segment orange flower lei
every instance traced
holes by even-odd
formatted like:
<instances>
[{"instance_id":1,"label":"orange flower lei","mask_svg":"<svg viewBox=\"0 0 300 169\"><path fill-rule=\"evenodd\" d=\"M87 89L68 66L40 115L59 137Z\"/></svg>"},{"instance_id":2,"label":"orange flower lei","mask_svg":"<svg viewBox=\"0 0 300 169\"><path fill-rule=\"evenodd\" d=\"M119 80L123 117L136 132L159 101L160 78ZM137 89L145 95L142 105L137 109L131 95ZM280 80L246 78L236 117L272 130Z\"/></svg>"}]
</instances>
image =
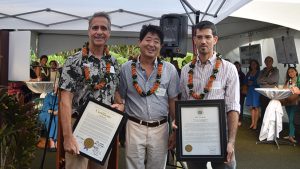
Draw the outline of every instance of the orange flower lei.
<instances>
[{"instance_id":1,"label":"orange flower lei","mask_svg":"<svg viewBox=\"0 0 300 169\"><path fill-rule=\"evenodd\" d=\"M153 86L150 90L145 93L139 85L138 86L137 77L136 64L137 60L135 59L132 61L131 68L133 83L133 85L136 90L140 96L144 97L152 95L159 87L161 82L161 77L163 68L163 64L159 58L157 58L158 64L157 71L156 80Z\"/></svg>"},{"instance_id":2,"label":"orange flower lei","mask_svg":"<svg viewBox=\"0 0 300 169\"><path fill-rule=\"evenodd\" d=\"M216 54L217 58L214 69L213 70L212 74L209 78L207 85L204 88L204 89L203 93L199 94L196 93L193 89L193 76L195 65L197 60L196 57L194 57L190 65L190 69L188 73L188 83L187 85L189 89L189 94L195 99L200 99L200 100L204 98L205 94L209 92L211 89L213 82L216 78L216 76L219 70L220 66L222 62L221 60L221 56L220 54Z\"/></svg>"},{"instance_id":3,"label":"orange flower lei","mask_svg":"<svg viewBox=\"0 0 300 169\"><path fill-rule=\"evenodd\" d=\"M103 52L104 58L106 62L106 72L104 77L110 77L111 61L111 57L109 53L109 49L108 49L107 45L104 46L104 50ZM102 78L99 83L93 85L94 90L98 90L103 88L107 84L106 79L107 78ZM85 80L89 83L91 83L90 74L90 70L89 66L84 66L84 72ZM88 41L82 49L82 54L83 58L87 58L88 57L89 49L88 47L89 45Z\"/></svg>"}]
</instances>

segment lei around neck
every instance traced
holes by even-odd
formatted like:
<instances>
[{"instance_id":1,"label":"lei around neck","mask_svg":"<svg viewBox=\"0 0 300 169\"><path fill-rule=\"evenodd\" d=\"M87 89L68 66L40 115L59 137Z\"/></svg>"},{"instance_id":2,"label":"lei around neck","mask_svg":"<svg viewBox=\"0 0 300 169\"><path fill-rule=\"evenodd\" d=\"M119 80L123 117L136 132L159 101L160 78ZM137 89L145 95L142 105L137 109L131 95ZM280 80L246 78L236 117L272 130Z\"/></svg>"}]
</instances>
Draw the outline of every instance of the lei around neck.
<instances>
[{"instance_id":1,"label":"lei around neck","mask_svg":"<svg viewBox=\"0 0 300 169\"><path fill-rule=\"evenodd\" d=\"M222 62L221 55L217 53L216 55L217 59L214 67L211 76L210 76L206 86L204 88L203 92L199 94L200 93L196 93L193 89L194 85L193 84L193 77L195 65L197 61L197 57L194 56L194 57L189 67L190 67L190 69L188 73L188 82L187 86L189 89L189 94L195 99L200 100L204 98L207 93L211 90L212 86L213 83L216 78L217 73L219 72L219 68L220 68Z\"/></svg>"},{"instance_id":2,"label":"lei around neck","mask_svg":"<svg viewBox=\"0 0 300 169\"><path fill-rule=\"evenodd\" d=\"M161 78L163 67L163 62L159 59L161 58L157 58L158 65L157 68L157 73L155 82L153 86L149 91L145 92L142 89L139 85L137 81L137 71L136 69L137 59L132 60L131 66L131 70L133 82L133 86L136 90L140 96L145 97L149 96L156 92L159 87L161 82Z\"/></svg>"},{"instance_id":3,"label":"lei around neck","mask_svg":"<svg viewBox=\"0 0 300 169\"><path fill-rule=\"evenodd\" d=\"M88 55L90 50L89 48L89 44L88 42L83 46L82 51L82 55L83 59L87 62L84 66L84 75L86 83L87 83L95 90L99 90L104 88L110 79L110 73L112 61L111 59L111 55L109 54L109 50L106 44L105 47L104 45L103 56L105 61L106 69L103 79L102 77L98 82L94 83L92 81L90 73L90 65L88 59Z\"/></svg>"}]
</instances>

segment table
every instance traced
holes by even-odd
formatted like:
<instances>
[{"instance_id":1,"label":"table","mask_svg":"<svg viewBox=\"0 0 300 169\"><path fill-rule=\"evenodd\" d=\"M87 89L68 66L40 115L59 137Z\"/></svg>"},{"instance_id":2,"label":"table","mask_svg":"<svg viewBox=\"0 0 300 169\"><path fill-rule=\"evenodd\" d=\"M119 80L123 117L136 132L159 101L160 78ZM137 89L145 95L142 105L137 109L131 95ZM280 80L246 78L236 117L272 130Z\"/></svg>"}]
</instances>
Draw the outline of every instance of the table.
<instances>
[{"instance_id":1,"label":"table","mask_svg":"<svg viewBox=\"0 0 300 169\"><path fill-rule=\"evenodd\" d=\"M279 100L282 99L289 97L293 93L288 89L268 88L255 88L256 91L265 96L271 99L266 109L259 137L260 142L257 142L257 144L262 143L272 143L275 141L276 144L278 149L280 148L279 146L280 142L277 138L279 138L279 134L282 130L282 121L283 111L282 106ZM281 143L286 144L290 144L292 143L280 141ZM265 140L266 138L266 141L262 141Z\"/></svg>"},{"instance_id":2,"label":"table","mask_svg":"<svg viewBox=\"0 0 300 169\"><path fill-rule=\"evenodd\" d=\"M53 90L54 83L50 81L40 81L38 82L25 82L27 86L32 92L37 93L41 93L40 98L44 98L48 92L54 91Z\"/></svg>"}]
</instances>

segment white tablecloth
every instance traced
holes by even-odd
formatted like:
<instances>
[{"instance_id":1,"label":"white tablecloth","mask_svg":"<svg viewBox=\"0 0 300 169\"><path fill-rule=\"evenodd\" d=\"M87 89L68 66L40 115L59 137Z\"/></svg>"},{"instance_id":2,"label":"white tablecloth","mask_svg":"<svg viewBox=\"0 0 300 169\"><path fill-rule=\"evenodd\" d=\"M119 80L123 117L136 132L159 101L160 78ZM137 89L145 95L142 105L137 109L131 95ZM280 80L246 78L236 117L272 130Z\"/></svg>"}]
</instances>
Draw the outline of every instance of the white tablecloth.
<instances>
[{"instance_id":1,"label":"white tablecloth","mask_svg":"<svg viewBox=\"0 0 300 169\"><path fill-rule=\"evenodd\" d=\"M282 106L279 100L282 99L289 97L293 93L288 89L267 88L256 88L255 90L261 94L271 99L271 100L266 109L259 137L260 142L261 141L267 139L268 141L273 140L274 140L275 136L279 138L279 134L282 130L282 121L283 111Z\"/></svg>"},{"instance_id":2,"label":"white tablecloth","mask_svg":"<svg viewBox=\"0 0 300 169\"><path fill-rule=\"evenodd\" d=\"M35 93L47 93L52 91L53 89L53 82L47 81L43 81L39 82L26 82L26 84L31 91Z\"/></svg>"}]
</instances>

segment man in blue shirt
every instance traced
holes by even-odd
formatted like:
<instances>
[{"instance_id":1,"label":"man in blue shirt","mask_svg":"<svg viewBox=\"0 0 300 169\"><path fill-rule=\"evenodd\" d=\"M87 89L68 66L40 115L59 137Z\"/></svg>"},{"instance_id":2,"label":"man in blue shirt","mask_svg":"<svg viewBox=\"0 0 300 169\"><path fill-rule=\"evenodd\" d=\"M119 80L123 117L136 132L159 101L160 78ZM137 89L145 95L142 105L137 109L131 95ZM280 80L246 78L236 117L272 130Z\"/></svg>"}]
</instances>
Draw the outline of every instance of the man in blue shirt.
<instances>
[{"instance_id":1,"label":"man in blue shirt","mask_svg":"<svg viewBox=\"0 0 300 169\"><path fill-rule=\"evenodd\" d=\"M167 156L168 148L169 127L167 121L169 114L174 121L175 107L175 101L179 92L179 77L175 67L171 64L162 60L159 56L163 41L163 34L160 27L152 25L144 25L140 33L139 44L141 55L137 58L126 63L122 66L120 74L120 85L119 89L121 97L125 100L125 111L129 116L126 128L126 165L128 169L161 169L165 168ZM173 139L175 137L169 137Z\"/></svg>"}]
</instances>

